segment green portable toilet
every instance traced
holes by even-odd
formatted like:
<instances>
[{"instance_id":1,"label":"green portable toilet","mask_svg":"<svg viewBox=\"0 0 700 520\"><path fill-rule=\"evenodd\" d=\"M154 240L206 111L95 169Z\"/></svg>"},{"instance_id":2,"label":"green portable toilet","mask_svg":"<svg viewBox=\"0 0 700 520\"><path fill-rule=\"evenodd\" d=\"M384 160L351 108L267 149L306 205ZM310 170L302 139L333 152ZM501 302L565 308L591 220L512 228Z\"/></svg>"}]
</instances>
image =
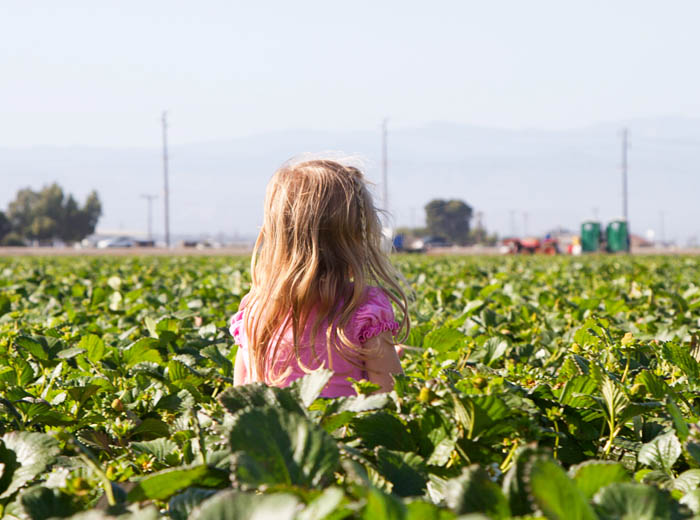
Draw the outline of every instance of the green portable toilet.
<instances>
[{"instance_id":1,"label":"green portable toilet","mask_svg":"<svg viewBox=\"0 0 700 520\"><path fill-rule=\"evenodd\" d=\"M623 252L629 252L629 238L627 221L623 219L619 219L609 223L606 230L607 244L608 251L612 253Z\"/></svg>"},{"instance_id":2,"label":"green portable toilet","mask_svg":"<svg viewBox=\"0 0 700 520\"><path fill-rule=\"evenodd\" d=\"M581 244L582 252L597 252L600 248L601 223L594 221L587 221L582 223L581 230Z\"/></svg>"}]
</instances>

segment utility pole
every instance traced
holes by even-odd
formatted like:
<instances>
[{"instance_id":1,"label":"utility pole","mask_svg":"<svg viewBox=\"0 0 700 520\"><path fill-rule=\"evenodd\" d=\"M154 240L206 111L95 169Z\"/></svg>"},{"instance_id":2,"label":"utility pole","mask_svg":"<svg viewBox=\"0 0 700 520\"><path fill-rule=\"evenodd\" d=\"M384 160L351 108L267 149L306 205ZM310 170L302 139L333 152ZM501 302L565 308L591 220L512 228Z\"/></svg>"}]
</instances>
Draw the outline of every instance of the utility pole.
<instances>
[{"instance_id":1,"label":"utility pole","mask_svg":"<svg viewBox=\"0 0 700 520\"><path fill-rule=\"evenodd\" d=\"M387 139L387 130L388 118L384 118L382 124L382 176L383 198L383 207L384 211L389 212L388 180L388 162Z\"/></svg>"},{"instance_id":2,"label":"utility pole","mask_svg":"<svg viewBox=\"0 0 700 520\"><path fill-rule=\"evenodd\" d=\"M167 138L167 112L163 110L162 117L162 128L163 150L163 162L164 184L164 211L165 233L165 237L166 247L170 248L169 207L169 197L168 174L168 161Z\"/></svg>"},{"instance_id":3,"label":"utility pole","mask_svg":"<svg viewBox=\"0 0 700 520\"><path fill-rule=\"evenodd\" d=\"M158 197L156 195L146 194L141 194L141 198L147 199L148 203L148 227L147 225L148 233L148 239L149 241L153 240L152 229L152 201Z\"/></svg>"},{"instance_id":4,"label":"utility pole","mask_svg":"<svg viewBox=\"0 0 700 520\"><path fill-rule=\"evenodd\" d=\"M629 230L628 211L628 200L627 173L628 167L627 156L629 144L628 143L628 129L624 128L622 132L622 185L623 217L627 223L628 228Z\"/></svg>"}]
</instances>

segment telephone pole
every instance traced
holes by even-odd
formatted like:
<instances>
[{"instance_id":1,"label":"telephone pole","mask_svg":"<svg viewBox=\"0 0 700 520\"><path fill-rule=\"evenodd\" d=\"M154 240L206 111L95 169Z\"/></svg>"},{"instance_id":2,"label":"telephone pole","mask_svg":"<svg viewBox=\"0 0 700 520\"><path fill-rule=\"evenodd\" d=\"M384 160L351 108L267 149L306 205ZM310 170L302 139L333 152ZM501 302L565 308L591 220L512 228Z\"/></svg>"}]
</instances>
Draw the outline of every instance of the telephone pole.
<instances>
[{"instance_id":1,"label":"telephone pole","mask_svg":"<svg viewBox=\"0 0 700 520\"><path fill-rule=\"evenodd\" d=\"M163 150L163 162L164 184L164 211L165 233L165 237L166 247L170 248L169 207L169 197L168 174L168 161L167 138L167 111L163 111L162 116L162 128Z\"/></svg>"},{"instance_id":2,"label":"telephone pole","mask_svg":"<svg viewBox=\"0 0 700 520\"><path fill-rule=\"evenodd\" d=\"M148 203L148 227L147 225L148 233L148 239L149 241L153 240L152 229L152 201L158 197L156 195L146 194L141 194L141 198L147 199Z\"/></svg>"},{"instance_id":3,"label":"telephone pole","mask_svg":"<svg viewBox=\"0 0 700 520\"><path fill-rule=\"evenodd\" d=\"M388 118L384 118L382 124L382 176L383 198L383 209L388 212L389 208L388 181L388 162L387 139L387 130Z\"/></svg>"},{"instance_id":4,"label":"telephone pole","mask_svg":"<svg viewBox=\"0 0 700 520\"><path fill-rule=\"evenodd\" d=\"M628 211L628 198L627 173L628 167L627 156L629 144L628 143L628 129L624 128L622 132L622 187L623 215L629 230Z\"/></svg>"}]
</instances>

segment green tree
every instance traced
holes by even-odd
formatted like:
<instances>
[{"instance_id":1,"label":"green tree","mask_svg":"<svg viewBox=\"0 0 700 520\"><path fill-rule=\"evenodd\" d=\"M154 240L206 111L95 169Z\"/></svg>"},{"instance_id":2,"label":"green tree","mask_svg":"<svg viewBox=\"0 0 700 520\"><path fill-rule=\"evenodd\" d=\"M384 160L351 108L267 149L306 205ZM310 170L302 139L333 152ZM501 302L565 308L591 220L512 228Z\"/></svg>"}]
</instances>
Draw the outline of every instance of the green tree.
<instances>
[{"instance_id":1,"label":"green tree","mask_svg":"<svg viewBox=\"0 0 700 520\"><path fill-rule=\"evenodd\" d=\"M471 207L463 201L454 199L450 200L435 199L431 201L425 206L427 227L430 233L450 240L458 244L463 245L469 243L470 219L471 221L473 211Z\"/></svg>"},{"instance_id":2,"label":"green tree","mask_svg":"<svg viewBox=\"0 0 700 520\"><path fill-rule=\"evenodd\" d=\"M0 211L0 243L6 235L11 232L12 228L11 224L4 212Z\"/></svg>"},{"instance_id":3,"label":"green tree","mask_svg":"<svg viewBox=\"0 0 700 520\"><path fill-rule=\"evenodd\" d=\"M95 191L90 193L84 205L81 208L72 195L66 197L62 188L55 183L36 192L29 188L22 189L17 194L16 198L8 206L7 215L13 231L25 238L31 240L45 241L53 239L60 239L66 242L78 241L94 232L97 223L102 211L98 196Z\"/></svg>"}]
</instances>

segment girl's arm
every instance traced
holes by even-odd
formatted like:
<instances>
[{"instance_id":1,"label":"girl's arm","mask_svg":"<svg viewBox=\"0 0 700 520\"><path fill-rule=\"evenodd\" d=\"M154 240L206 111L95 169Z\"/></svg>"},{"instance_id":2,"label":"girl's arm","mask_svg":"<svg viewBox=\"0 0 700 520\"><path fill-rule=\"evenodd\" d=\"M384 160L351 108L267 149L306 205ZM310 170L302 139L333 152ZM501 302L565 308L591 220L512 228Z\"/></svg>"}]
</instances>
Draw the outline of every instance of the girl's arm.
<instances>
[{"instance_id":1,"label":"girl's arm","mask_svg":"<svg viewBox=\"0 0 700 520\"><path fill-rule=\"evenodd\" d=\"M365 367L368 374L369 381L380 386L382 392L389 392L393 390L394 384L392 374L402 374L403 372L394 344L392 335L390 331L386 331L368 340L364 345L369 354L365 362Z\"/></svg>"},{"instance_id":2,"label":"girl's arm","mask_svg":"<svg viewBox=\"0 0 700 520\"><path fill-rule=\"evenodd\" d=\"M247 383L246 379L247 373L247 369L246 364L244 358L244 353L239 346L236 356L234 367L234 386L242 385Z\"/></svg>"}]
</instances>

